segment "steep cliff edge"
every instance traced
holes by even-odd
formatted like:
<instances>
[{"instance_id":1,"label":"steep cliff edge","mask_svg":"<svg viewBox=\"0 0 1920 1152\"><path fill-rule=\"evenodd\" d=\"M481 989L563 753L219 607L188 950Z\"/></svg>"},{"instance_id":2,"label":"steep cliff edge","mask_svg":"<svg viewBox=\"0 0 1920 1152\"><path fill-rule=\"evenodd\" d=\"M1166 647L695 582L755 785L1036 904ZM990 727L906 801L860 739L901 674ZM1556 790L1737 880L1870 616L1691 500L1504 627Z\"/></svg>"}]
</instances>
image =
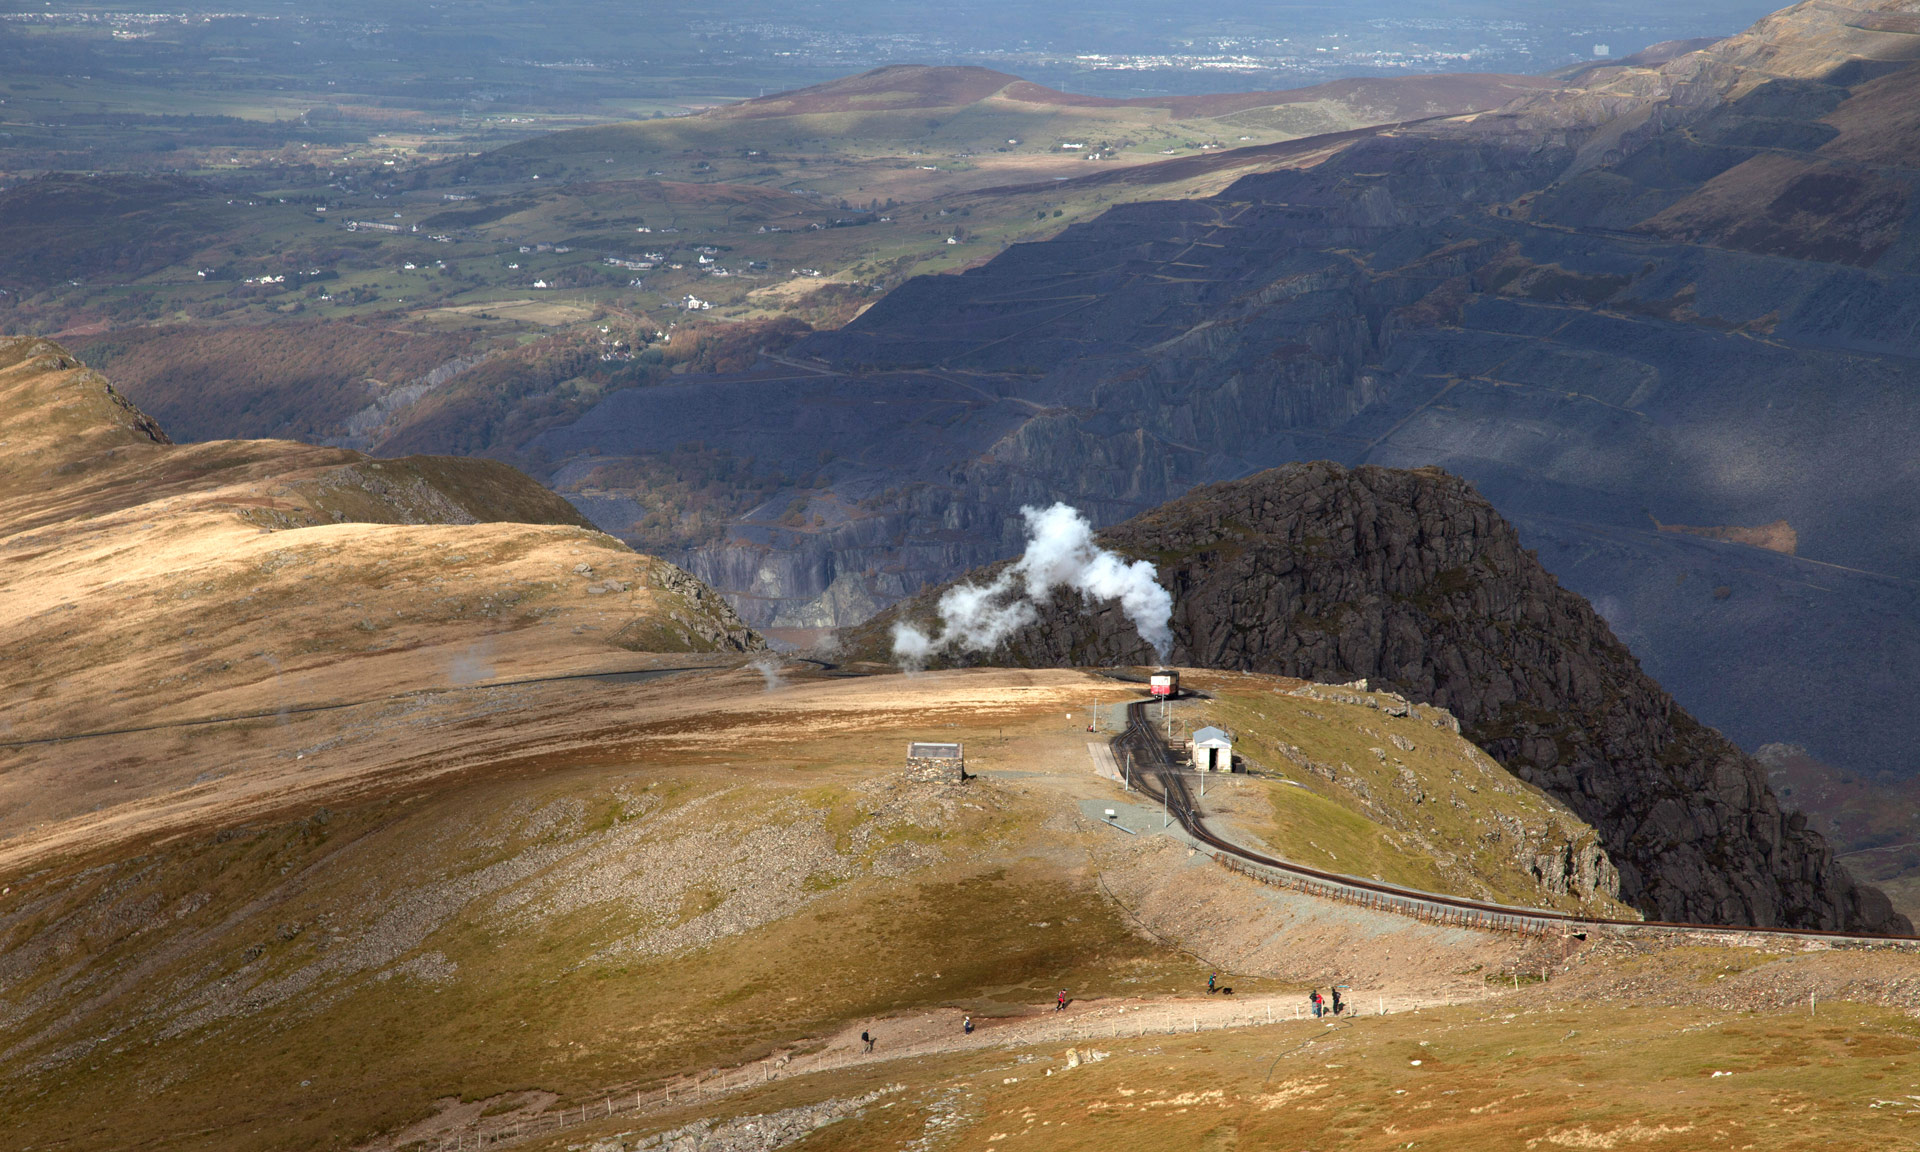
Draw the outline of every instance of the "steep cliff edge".
<instances>
[{"instance_id":1,"label":"steep cliff edge","mask_svg":"<svg viewBox=\"0 0 1920 1152\"><path fill-rule=\"evenodd\" d=\"M1801 815L1782 811L1758 764L1675 705L1583 598L1561 587L1519 543L1515 529L1465 482L1437 470L1348 469L1324 462L1292 465L1202 489L1103 532L1102 542L1126 556L1151 559L1174 598L1175 663L1338 681L1359 679L1453 711L1467 735L1517 775L1557 797L1600 832L1621 876L1621 897L1654 919L1911 932L1880 891L1855 882ZM964 662L1034 665L1146 663L1154 657L1116 607L1060 599L1000 650L960 658ZM930 619L937 589L843 635L850 654L884 658L893 619Z\"/></svg>"}]
</instances>

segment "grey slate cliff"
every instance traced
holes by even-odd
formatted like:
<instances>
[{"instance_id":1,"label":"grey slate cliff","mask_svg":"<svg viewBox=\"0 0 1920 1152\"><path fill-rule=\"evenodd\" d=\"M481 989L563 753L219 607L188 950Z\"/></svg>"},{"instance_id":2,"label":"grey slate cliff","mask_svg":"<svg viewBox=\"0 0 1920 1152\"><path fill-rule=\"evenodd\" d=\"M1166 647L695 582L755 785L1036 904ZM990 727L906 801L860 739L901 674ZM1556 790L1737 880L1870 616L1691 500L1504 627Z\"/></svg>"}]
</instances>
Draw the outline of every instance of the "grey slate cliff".
<instances>
[{"instance_id":1,"label":"grey slate cliff","mask_svg":"<svg viewBox=\"0 0 1920 1152\"><path fill-rule=\"evenodd\" d=\"M1657 920L1909 933L1913 929L1878 890L1854 881L1800 814L1781 810L1761 767L1718 732L1697 722L1651 678L1584 598L1560 586L1504 519L1465 482L1437 469L1398 470L1319 463L1290 465L1204 488L1102 532L1102 542L1126 556L1151 559L1174 598L1174 663L1340 682L1357 679L1454 712L1467 735L1517 775L1557 797L1599 831L1620 873L1621 898ZM1154 657L1115 604L1088 604L1063 596L998 651L961 656L956 662L1042 666L1148 664ZM842 636L847 652L884 658L893 619L931 619L935 589Z\"/></svg>"}]
</instances>

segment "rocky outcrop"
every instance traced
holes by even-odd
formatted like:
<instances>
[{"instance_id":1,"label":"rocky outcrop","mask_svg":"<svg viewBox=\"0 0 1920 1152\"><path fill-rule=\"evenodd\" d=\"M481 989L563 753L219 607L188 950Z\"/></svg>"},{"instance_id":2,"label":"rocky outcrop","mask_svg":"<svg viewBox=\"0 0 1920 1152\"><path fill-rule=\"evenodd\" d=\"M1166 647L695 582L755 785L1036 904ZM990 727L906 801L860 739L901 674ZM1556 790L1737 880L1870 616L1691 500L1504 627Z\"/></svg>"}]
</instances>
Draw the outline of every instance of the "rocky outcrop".
<instances>
[{"instance_id":1,"label":"rocky outcrop","mask_svg":"<svg viewBox=\"0 0 1920 1152\"><path fill-rule=\"evenodd\" d=\"M623 1134L584 1145L586 1152L769 1152L796 1143L824 1127L850 1117L860 1116L866 1107L898 1089L894 1085L851 1098L839 1098L771 1113L741 1116L722 1121L703 1118L683 1126L629 1142Z\"/></svg>"},{"instance_id":2,"label":"rocky outcrop","mask_svg":"<svg viewBox=\"0 0 1920 1152\"><path fill-rule=\"evenodd\" d=\"M360 458L310 479L291 482L275 493L279 507L262 507L251 518L270 528L309 526L320 523L467 524L500 523L568 524L591 529L592 525L571 504L511 466L495 460L441 456L410 456L387 460Z\"/></svg>"},{"instance_id":3,"label":"rocky outcrop","mask_svg":"<svg viewBox=\"0 0 1920 1152\"><path fill-rule=\"evenodd\" d=\"M611 643L639 651L662 650L754 652L766 649L766 641L743 622L727 601L708 585L677 566L656 560L647 573L651 587L664 596L655 617L640 616L612 636Z\"/></svg>"},{"instance_id":4,"label":"rocky outcrop","mask_svg":"<svg viewBox=\"0 0 1920 1152\"><path fill-rule=\"evenodd\" d=\"M1621 898L1658 920L1909 932L1880 891L1856 883L1801 815L1782 811L1760 767L1718 732L1697 722L1651 679L1585 599L1561 587L1520 544L1515 529L1465 482L1438 470L1349 469L1323 462L1291 465L1195 492L1103 532L1103 543L1126 556L1151 559L1175 599L1173 662L1342 682L1358 679L1452 712L1466 734L1519 776L1557 797L1604 836L1605 853L1619 869ZM1060 598L1001 649L960 660L1030 665L1147 663L1154 657L1116 606ZM935 592L929 592L845 636L850 652L884 656L894 618L930 618ZM1543 862L1540 874L1589 885L1590 861Z\"/></svg>"}]
</instances>

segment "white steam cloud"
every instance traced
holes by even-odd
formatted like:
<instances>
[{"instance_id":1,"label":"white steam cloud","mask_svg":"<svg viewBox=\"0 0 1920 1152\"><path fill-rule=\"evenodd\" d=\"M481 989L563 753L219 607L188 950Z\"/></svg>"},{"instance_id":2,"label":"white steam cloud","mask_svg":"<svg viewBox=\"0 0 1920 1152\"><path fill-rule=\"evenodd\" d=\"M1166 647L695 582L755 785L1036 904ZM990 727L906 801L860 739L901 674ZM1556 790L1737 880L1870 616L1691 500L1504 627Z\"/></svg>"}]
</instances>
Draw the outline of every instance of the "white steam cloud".
<instances>
[{"instance_id":1,"label":"white steam cloud","mask_svg":"<svg viewBox=\"0 0 1920 1152\"><path fill-rule=\"evenodd\" d=\"M1171 645L1172 596L1156 582L1154 565L1144 560L1130 563L1094 543L1092 525L1075 508L1060 502L1048 508L1022 507L1029 540L1022 558L986 587L962 583L944 593L936 606L942 626L933 637L908 622L897 622L893 629L893 652L899 663L919 668L942 650L985 651L996 647L1038 617L1037 606L1048 602L1056 588L1071 588L1099 601L1117 600L1142 639L1153 647L1160 662L1166 662Z\"/></svg>"},{"instance_id":2,"label":"white steam cloud","mask_svg":"<svg viewBox=\"0 0 1920 1152\"><path fill-rule=\"evenodd\" d=\"M763 676L765 683L765 691L771 693L785 686L781 671L782 665L778 656L769 652L748 662L747 667L759 672Z\"/></svg>"}]
</instances>

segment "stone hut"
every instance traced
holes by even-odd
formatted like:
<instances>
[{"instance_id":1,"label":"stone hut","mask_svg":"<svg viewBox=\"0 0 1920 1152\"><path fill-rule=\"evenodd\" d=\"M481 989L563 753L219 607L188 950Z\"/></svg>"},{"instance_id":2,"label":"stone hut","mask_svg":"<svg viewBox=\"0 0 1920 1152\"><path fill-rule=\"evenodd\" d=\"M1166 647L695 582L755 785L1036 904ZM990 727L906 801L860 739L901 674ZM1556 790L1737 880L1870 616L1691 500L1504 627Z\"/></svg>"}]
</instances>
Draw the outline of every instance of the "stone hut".
<instances>
[{"instance_id":1,"label":"stone hut","mask_svg":"<svg viewBox=\"0 0 1920 1152\"><path fill-rule=\"evenodd\" d=\"M1233 767L1232 738L1221 729L1209 726L1195 731L1191 740L1192 764L1196 771L1209 772L1218 771L1231 772Z\"/></svg>"},{"instance_id":2,"label":"stone hut","mask_svg":"<svg viewBox=\"0 0 1920 1152\"><path fill-rule=\"evenodd\" d=\"M917 782L959 784L967 779L964 761L963 746L959 743L914 742L909 745L906 768L908 779Z\"/></svg>"}]
</instances>

